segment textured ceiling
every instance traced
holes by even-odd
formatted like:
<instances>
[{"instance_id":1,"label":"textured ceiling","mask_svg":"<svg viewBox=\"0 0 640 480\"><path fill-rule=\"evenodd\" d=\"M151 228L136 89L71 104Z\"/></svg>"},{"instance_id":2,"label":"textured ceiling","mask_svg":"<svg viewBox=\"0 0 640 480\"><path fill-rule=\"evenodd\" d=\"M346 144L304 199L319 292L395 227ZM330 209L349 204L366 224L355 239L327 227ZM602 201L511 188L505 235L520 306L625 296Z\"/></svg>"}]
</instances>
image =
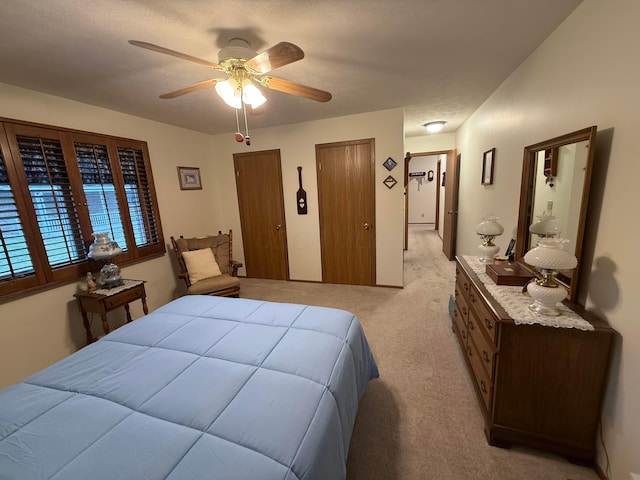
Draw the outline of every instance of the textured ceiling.
<instances>
[{"instance_id":1,"label":"textured ceiling","mask_svg":"<svg viewBox=\"0 0 640 480\"><path fill-rule=\"evenodd\" d=\"M274 76L332 92L334 99L324 104L274 91L265 91L268 100L264 113L250 118L251 129L379 110L404 106L406 136L422 135L421 123L440 119L448 121L444 131L455 131L466 119L576 7L582 0L182 0L1 0L0 5L0 82L19 86L210 134L236 131L234 113L209 88L166 101L157 96L221 75L207 67L129 45L128 39L141 40L216 62L218 50L234 37L245 38L257 52L284 40L296 44L306 53L304 59L271 72Z\"/></svg>"}]
</instances>

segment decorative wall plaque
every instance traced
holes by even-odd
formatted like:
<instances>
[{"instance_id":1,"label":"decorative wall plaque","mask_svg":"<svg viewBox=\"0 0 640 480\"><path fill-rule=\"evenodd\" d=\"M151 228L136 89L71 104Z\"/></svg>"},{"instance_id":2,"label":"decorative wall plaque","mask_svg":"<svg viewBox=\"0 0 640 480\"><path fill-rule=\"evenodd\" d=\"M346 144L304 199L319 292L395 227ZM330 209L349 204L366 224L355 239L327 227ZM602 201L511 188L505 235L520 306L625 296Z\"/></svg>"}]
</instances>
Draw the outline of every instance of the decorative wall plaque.
<instances>
[{"instance_id":1,"label":"decorative wall plaque","mask_svg":"<svg viewBox=\"0 0 640 480\"><path fill-rule=\"evenodd\" d=\"M383 182L389 189L393 188L397 182L394 177L393 178L390 174Z\"/></svg>"}]
</instances>

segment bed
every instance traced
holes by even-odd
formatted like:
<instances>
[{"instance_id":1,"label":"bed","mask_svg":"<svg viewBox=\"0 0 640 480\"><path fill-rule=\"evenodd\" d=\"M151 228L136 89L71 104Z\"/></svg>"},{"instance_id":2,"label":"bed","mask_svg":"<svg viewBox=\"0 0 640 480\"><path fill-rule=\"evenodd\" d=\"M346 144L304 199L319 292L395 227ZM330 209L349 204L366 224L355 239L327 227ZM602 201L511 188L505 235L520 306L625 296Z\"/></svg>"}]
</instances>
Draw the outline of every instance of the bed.
<instances>
[{"instance_id":1,"label":"bed","mask_svg":"<svg viewBox=\"0 0 640 480\"><path fill-rule=\"evenodd\" d=\"M358 319L348 312L329 308L197 295L179 298L110 334L18 384L0 391L0 479L37 479L126 479L313 480L343 479L346 475L346 457L359 402L369 380L378 376L377 367Z\"/></svg>"}]
</instances>

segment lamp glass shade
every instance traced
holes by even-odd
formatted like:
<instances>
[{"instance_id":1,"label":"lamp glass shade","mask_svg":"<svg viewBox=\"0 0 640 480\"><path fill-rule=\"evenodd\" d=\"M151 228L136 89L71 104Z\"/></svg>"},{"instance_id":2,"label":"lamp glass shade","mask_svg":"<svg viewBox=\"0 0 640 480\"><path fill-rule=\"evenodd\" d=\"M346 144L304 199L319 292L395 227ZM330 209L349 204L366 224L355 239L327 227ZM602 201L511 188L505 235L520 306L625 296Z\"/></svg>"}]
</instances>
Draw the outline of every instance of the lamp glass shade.
<instances>
[{"instance_id":1,"label":"lamp glass shade","mask_svg":"<svg viewBox=\"0 0 640 480\"><path fill-rule=\"evenodd\" d=\"M262 93L249 79L245 79L242 83L242 99L245 104L250 104L254 109L265 103L266 99Z\"/></svg>"},{"instance_id":2,"label":"lamp glass shade","mask_svg":"<svg viewBox=\"0 0 640 480\"><path fill-rule=\"evenodd\" d=\"M226 104L232 107L237 109L241 108L241 100L240 93L237 82L232 78L230 78L221 82L216 82L215 89L217 93L223 100Z\"/></svg>"},{"instance_id":3,"label":"lamp glass shade","mask_svg":"<svg viewBox=\"0 0 640 480\"><path fill-rule=\"evenodd\" d=\"M475 230L478 235L491 236L496 236L500 235L504 232L504 228L501 224L497 222L497 218L491 214L483 217L482 221L476 226Z\"/></svg>"},{"instance_id":4,"label":"lamp glass shade","mask_svg":"<svg viewBox=\"0 0 640 480\"><path fill-rule=\"evenodd\" d=\"M541 269L552 270L569 270L577 267L577 260L575 256L564 249L564 245L569 242L567 239L557 238L544 238L539 241L538 246L527 252L524 257L524 261L528 264Z\"/></svg>"},{"instance_id":5,"label":"lamp glass shade","mask_svg":"<svg viewBox=\"0 0 640 480\"><path fill-rule=\"evenodd\" d=\"M533 223L529 228L530 233L531 233L546 237L552 237L556 236L560 234L560 230L558 222L556 220L556 216L548 214L546 212L541 215L537 215L538 221Z\"/></svg>"},{"instance_id":6,"label":"lamp glass shade","mask_svg":"<svg viewBox=\"0 0 640 480\"><path fill-rule=\"evenodd\" d=\"M122 253L123 251L117 242L110 240L108 232L97 232L92 234L95 239L89 248L88 257L96 260L109 259Z\"/></svg>"}]
</instances>

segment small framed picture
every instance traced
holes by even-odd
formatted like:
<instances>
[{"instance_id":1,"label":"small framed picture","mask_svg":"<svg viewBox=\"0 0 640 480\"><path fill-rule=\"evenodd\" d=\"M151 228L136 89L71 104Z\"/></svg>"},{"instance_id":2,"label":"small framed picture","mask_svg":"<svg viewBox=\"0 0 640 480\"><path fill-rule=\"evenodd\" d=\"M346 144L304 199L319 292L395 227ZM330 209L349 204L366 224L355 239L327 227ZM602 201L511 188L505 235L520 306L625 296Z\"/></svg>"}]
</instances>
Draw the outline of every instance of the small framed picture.
<instances>
[{"instance_id":1,"label":"small framed picture","mask_svg":"<svg viewBox=\"0 0 640 480\"><path fill-rule=\"evenodd\" d=\"M482 184L485 185L489 185L493 184L493 175L495 159L495 147L483 153Z\"/></svg>"},{"instance_id":2,"label":"small framed picture","mask_svg":"<svg viewBox=\"0 0 640 480\"><path fill-rule=\"evenodd\" d=\"M177 168L178 172L180 187L181 190L198 190L202 189L201 179L200 172L199 168L191 167L186 167L178 166Z\"/></svg>"},{"instance_id":3,"label":"small framed picture","mask_svg":"<svg viewBox=\"0 0 640 480\"><path fill-rule=\"evenodd\" d=\"M387 170L391 171L397 164L391 157L388 157L386 161L383 164Z\"/></svg>"}]
</instances>

